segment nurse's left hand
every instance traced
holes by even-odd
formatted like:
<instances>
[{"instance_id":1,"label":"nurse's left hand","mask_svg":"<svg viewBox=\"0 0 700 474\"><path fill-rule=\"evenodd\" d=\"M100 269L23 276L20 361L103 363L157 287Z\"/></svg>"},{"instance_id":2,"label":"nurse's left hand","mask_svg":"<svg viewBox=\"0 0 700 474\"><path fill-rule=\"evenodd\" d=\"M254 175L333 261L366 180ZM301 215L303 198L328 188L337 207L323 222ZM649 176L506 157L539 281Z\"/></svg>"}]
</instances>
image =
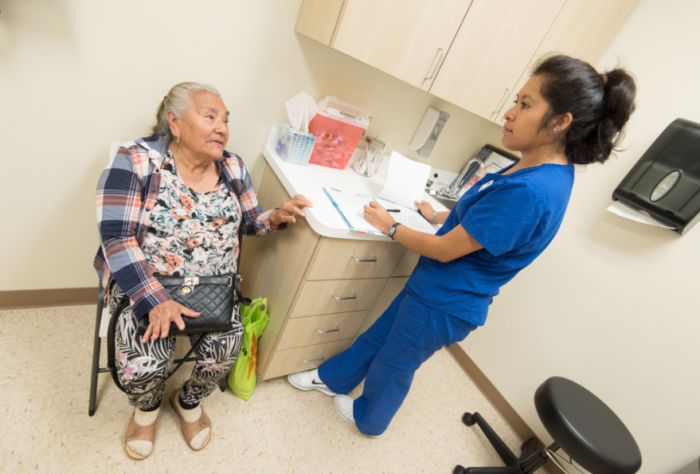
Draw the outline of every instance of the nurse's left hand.
<instances>
[{"instance_id":1,"label":"nurse's left hand","mask_svg":"<svg viewBox=\"0 0 700 474\"><path fill-rule=\"evenodd\" d=\"M387 234L389 229L395 222L395 221L388 211L376 202L372 201L368 205L364 206L364 217L371 225L383 233Z\"/></svg>"}]
</instances>

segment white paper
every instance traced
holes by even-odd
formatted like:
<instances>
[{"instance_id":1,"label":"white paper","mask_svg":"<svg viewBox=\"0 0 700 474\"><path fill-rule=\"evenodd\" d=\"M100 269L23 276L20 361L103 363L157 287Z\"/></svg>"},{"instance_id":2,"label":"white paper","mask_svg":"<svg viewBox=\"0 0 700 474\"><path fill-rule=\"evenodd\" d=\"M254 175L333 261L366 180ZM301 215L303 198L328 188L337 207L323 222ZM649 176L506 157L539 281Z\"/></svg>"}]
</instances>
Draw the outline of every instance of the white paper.
<instances>
[{"instance_id":1,"label":"white paper","mask_svg":"<svg viewBox=\"0 0 700 474\"><path fill-rule=\"evenodd\" d=\"M420 163L409 159L394 151L391 155L389 164L388 177L384 187L377 197L387 200L413 210L418 210L413 202L422 200L425 187L430 174L430 166L426 164Z\"/></svg>"},{"instance_id":2,"label":"white paper","mask_svg":"<svg viewBox=\"0 0 700 474\"><path fill-rule=\"evenodd\" d=\"M398 222L414 230L421 232L432 234L436 234L436 229L418 212L395 203L384 200L380 198L376 198L376 202L387 209L397 209L401 212L391 213L392 217Z\"/></svg>"},{"instance_id":3,"label":"white paper","mask_svg":"<svg viewBox=\"0 0 700 474\"><path fill-rule=\"evenodd\" d=\"M315 102L307 92L301 92L285 103L290 125L294 129L308 134L308 126L310 121L318 113L318 108Z\"/></svg>"},{"instance_id":4,"label":"white paper","mask_svg":"<svg viewBox=\"0 0 700 474\"><path fill-rule=\"evenodd\" d=\"M675 229L675 228L663 224L657 221L647 214L636 210L618 201L612 203L607 210L619 216L638 222L654 226L656 226L668 229Z\"/></svg>"}]
</instances>

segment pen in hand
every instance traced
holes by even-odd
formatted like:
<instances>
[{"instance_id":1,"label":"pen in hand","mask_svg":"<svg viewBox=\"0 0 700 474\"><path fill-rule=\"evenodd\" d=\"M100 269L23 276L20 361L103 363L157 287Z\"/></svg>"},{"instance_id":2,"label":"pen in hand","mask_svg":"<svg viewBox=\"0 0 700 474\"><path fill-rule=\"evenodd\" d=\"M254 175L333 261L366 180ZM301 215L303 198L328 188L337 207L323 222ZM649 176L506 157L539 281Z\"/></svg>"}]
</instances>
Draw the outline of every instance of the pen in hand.
<instances>
[{"instance_id":1,"label":"pen in hand","mask_svg":"<svg viewBox=\"0 0 700 474\"><path fill-rule=\"evenodd\" d=\"M392 212L396 213L400 212L400 209L387 209L387 212Z\"/></svg>"}]
</instances>

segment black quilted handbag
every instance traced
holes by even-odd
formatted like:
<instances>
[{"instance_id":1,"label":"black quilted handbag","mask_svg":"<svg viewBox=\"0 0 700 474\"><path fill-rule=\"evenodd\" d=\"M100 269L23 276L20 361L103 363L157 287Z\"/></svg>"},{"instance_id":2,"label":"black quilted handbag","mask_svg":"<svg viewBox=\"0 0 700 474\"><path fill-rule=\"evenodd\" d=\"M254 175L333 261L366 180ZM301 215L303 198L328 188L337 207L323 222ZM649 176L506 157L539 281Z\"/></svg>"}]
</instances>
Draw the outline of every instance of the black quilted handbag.
<instances>
[{"instance_id":1,"label":"black quilted handbag","mask_svg":"<svg viewBox=\"0 0 700 474\"><path fill-rule=\"evenodd\" d=\"M164 276L156 277L173 300L194 311L201 313L200 316L194 318L183 316L185 330L179 330L175 323L171 323L170 334L189 334L231 330L233 326L233 314L234 308L242 303L249 304L250 300L243 298L240 288L241 274L230 274L217 276L203 277L192 276L180 277ZM149 318L144 316L139 321L137 333L142 336L149 326Z\"/></svg>"},{"instance_id":2,"label":"black quilted handbag","mask_svg":"<svg viewBox=\"0 0 700 474\"><path fill-rule=\"evenodd\" d=\"M250 299L244 298L240 289L241 274L229 274L224 275L205 277L189 276L184 277L162 276L155 276L173 300L201 314L197 317L187 317L183 315L185 330L180 330L175 323L171 323L169 334L177 335L202 333L202 335L179 364L175 368L162 382L148 390L139 394L150 392L158 387L174 374L196 349L203 339L204 333L232 330L234 322L234 308L240 312L240 304L250 304ZM117 387L124 392L131 394L122 387L117 375L115 352L115 327L119 314L129 306L129 299L125 296L112 315L109 327L108 342L108 368ZM136 333L140 336L144 335L149 325L149 318L147 314L139 319Z\"/></svg>"}]
</instances>

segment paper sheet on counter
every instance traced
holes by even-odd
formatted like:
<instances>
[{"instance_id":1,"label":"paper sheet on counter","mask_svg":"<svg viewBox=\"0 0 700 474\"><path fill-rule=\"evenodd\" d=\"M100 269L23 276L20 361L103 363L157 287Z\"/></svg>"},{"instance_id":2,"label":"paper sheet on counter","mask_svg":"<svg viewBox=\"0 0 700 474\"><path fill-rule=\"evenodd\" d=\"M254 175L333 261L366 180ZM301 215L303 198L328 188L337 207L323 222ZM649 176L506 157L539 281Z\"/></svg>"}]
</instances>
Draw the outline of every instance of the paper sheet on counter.
<instances>
[{"instance_id":1,"label":"paper sheet on counter","mask_svg":"<svg viewBox=\"0 0 700 474\"><path fill-rule=\"evenodd\" d=\"M389 163L388 177L384 187L377 197L390 201L415 211L418 211L413 201L419 201L422 199L425 187L430 174L431 166L411 160L394 151L391 155Z\"/></svg>"},{"instance_id":2,"label":"paper sheet on counter","mask_svg":"<svg viewBox=\"0 0 700 474\"><path fill-rule=\"evenodd\" d=\"M656 226L668 229L675 229L675 228L663 224L657 221L647 214L638 211L618 201L614 201L608 208L607 210L617 215L631 220L649 225Z\"/></svg>"},{"instance_id":3,"label":"paper sheet on counter","mask_svg":"<svg viewBox=\"0 0 700 474\"><path fill-rule=\"evenodd\" d=\"M435 235L436 229L418 212L395 203L390 202L380 198L376 198L375 201L386 209L398 209L399 213L391 213L392 217L398 222L414 230Z\"/></svg>"}]
</instances>

